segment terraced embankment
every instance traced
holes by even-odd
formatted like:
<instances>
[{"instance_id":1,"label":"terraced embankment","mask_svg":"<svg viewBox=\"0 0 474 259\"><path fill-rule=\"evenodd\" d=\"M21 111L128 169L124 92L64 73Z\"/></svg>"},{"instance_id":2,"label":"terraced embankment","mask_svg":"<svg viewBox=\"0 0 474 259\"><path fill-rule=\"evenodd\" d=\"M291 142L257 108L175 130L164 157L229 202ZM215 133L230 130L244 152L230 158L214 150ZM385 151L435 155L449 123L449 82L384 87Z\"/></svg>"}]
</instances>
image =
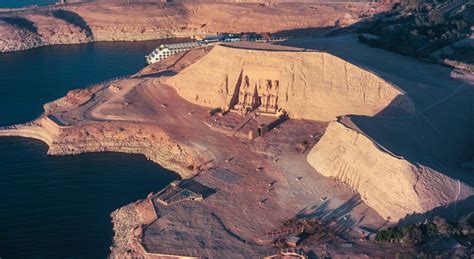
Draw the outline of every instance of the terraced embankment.
<instances>
[{"instance_id":1,"label":"terraced embankment","mask_svg":"<svg viewBox=\"0 0 474 259\"><path fill-rule=\"evenodd\" d=\"M32 122L14 126L4 127L0 127L0 136L17 136L21 137L32 138L40 140L51 146L59 134L61 130L59 126L47 117L42 117Z\"/></svg>"}]
</instances>

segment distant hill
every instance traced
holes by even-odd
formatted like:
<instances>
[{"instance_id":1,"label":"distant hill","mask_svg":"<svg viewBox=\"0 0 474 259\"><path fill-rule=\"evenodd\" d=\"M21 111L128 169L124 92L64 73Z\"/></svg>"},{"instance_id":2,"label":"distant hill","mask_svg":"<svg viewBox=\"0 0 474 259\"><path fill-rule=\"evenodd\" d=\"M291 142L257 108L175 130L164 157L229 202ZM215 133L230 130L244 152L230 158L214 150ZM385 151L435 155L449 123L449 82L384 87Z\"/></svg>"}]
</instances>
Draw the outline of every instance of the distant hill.
<instances>
[{"instance_id":1,"label":"distant hill","mask_svg":"<svg viewBox=\"0 0 474 259\"><path fill-rule=\"evenodd\" d=\"M472 29L474 25L474 2L469 0L460 0L438 1L434 2L417 0L403 0L390 12L377 15L355 26L357 32L360 33L359 40L370 45L407 55L430 60L436 62L442 62L447 58L452 59L470 64L474 63L474 40L472 34Z\"/></svg>"}]
</instances>

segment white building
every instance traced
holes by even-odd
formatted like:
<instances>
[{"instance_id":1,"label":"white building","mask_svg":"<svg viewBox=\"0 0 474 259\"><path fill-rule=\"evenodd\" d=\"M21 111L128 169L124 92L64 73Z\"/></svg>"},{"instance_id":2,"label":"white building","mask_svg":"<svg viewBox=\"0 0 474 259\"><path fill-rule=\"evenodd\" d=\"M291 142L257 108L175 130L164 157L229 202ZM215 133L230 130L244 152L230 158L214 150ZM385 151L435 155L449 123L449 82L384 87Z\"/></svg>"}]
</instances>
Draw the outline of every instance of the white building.
<instances>
[{"instance_id":1,"label":"white building","mask_svg":"<svg viewBox=\"0 0 474 259\"><path fill-rule=\"evenodd\" d=\"M148 64L150 64L155 63L175 54L186 51L192 48L194 48L199 46L201 45L197 42L185 42L185 43L163 44L161 45L157 48L151 53L145 57Z\"/></svg>"}]
</instances>

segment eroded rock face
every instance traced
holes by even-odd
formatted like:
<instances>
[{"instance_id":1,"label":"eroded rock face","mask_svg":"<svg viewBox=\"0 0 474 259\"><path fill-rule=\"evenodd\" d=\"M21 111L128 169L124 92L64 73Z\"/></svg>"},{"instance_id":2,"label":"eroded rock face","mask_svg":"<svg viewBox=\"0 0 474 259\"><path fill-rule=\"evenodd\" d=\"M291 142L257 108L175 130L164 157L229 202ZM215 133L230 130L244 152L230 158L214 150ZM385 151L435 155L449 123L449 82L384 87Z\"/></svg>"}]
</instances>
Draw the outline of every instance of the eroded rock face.
<instances>
[{"instance_id":1,"label":"eroded rock face","mask_svg":"<svg viewBox=\"0 0 474 259\"><path fill-rule=\"evenodd\" d=\"M203 163L200 155L196 154L193 149L175 141L167 136L165 132L158 127L137 124L123 123L119 123L106 125L98 123L93 123L85 125L67 128L63 129L60 135L50 146L48 153L54 155L77 154L88 152L117 152L139 154L143 154L149 159L174 171L178 172L181 176L186 177L193 175L195 169Z\"/></svg>"},{"instance_id":2,"label":"eroded rock face","mask_svg":"<svg viewBox=\"0 0 474 259\"><path fill-rule=\"evenodd\" d=\"M83 29L73 24L61 19L59 19L51 15L41 14L28 14L20 16L4 17L0 14L0 52L4 52L22 50L46 45L65 44L65 43L72 44L89 42L93 39L87 35Z\"/></svg>"},{"instance_id":3,"label":"eroded rock face","mask_svg":"<svg viewBox=\"0 0 474 259\"><path fill-rule=\"evenodd\" d=\"M42 41L40 37L35 33L34 33L29 30L23 30L11 25L4 21L0 19L0 35L2 35L0 38L0 52L13 51L31 48L42 45Z\"/></svg>"},{"instance_id":4,"label":"eroded rock face","mask_svg":"<svg viewBox=\"0 0 474 259\"><path fill-rule=\"evenodd\" d=\"M249 32L265 33L272 32L280 32L284 34L306 34L306 28L328 28L346 26L358 21L362 17L366 17L378 12L390 10L391 4L375 3L359 4L355 5L347 4L321 4L315 5L309 1L286 3L274 2L278 4L265 5L260 1L251 1L247 3L228 1L186 1L178 3L156 3L160 1L128 4L122 1L92 1L87 3L62 5L39 8L33 8L5 10L0 12L0 52L14 51L55 44L70 44L94 41L131 41L148 40L178 37L189 37L224 32L234 33ZM1 21L5 17L23 20L9 24Z\"/></svg>"},{"instance_id":5,"label":"eroded rock face","mask_svg":"<svg viewBox=\"0 0 474 259\"><path fill-rule=\"evenodd\" d=\"M37 139L42 141L49 145L51 145L56 137L60 134L60 128L54 123L50 120L46 118L40 118L33 122L23 124L0 128L0 136L19 136L29 138Z\"/></svg>"},{"instance_id":6,"label":"eroded rock face","mask_svg":"<svg viewBox=\"0 0 474 259\"><path fill-rule=\"evenodd\" d=\"M257 93L262 100L270 95L274 95L272 103L289 112L290 117L298 119L308 119L328 121L345 114L374 115L392 106L405 112L413 111L413 104L395 87L374 74L327 53L317 52L291 51L268 51L232 48L223 46L216 46L210 53L177 75L168 79L168 83L176 88L181 96L193 103L210 107L222 107L226 109L242 101L232 100L241 92L246 92L250 95ZM243 98L241 93L239 99Z\"/></svg>"},{"instance_id":7,"label":"eroded rock face","mask_svg":"<svg viewBox=\"0 0 474 259\"><path fill-rule=\"evenodd\" d=\"M447 204L467 197L473 193L471 188L459 183L453 179L438 172L422 165L415 165L401 157L397 157L385 150L363 134L347 127L338 122L331 122L322 138L309 153L307 160L318 172L326 176L332 177L346 184L352 189L360 193L363 200L383 217L395 222L413 212L420 213L428 211L442 204Z\"/></svg>"}]
</instances>

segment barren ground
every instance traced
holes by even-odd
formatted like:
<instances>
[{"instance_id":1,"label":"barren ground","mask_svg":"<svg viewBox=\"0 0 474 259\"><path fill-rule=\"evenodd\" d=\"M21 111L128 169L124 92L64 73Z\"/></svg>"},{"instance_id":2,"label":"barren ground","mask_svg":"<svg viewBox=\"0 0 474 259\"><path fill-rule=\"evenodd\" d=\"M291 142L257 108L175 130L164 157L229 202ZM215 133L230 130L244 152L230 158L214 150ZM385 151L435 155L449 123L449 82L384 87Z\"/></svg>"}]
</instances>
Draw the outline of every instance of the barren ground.
<instances>
[{"instance_id":1,"label":"barren ground","mask_svg":"<svg viewBox=\"0 0 474 259\"><path fill-rule=\"evenodd\" d=\"M231 137L213 130L203 123L207 118L209 109L191 104L179 97L174 89L159 82L160 78L147 78L145 79L130 79L113 84L121 88L120 92L111 96L104 91L96 94L94 99L86 104L58 115L61 120L76 127L98 121L110 121L108 128L119 120L125 129L129 123L139 124L142 129L152 125L160 128L172 139L197 148L208 155L213 161L212 169L202 172L194 178L200 182L218 190L216 194L212 195L201 203L185 202L169 206L155 204L159 219L147 227L144 233L144 245L149 252L166 253L185 255L209 255L213 257L256 257L273 251L266 246L257 245L258 237L264 233L278 228L284 221L297 215L311 217L320 216L340 218L348 214L350 219L340 224L346 224L347 228L358 225L376 229L386 222L361 201L357 193L352 192L339 183L315 173L306 161L306 155L296 151L297 144L302 140L311 140L310 135L321 136L327 124L326 122L290 120L267 135L252 142L243 138ZM221 174L232 174L237 180L223 181ZM275 181L273 192L267 192L269 183ZM255 121L270 121L274 118L257 117ZM265 167L261 173L254 170L260 166ZM85 117L82 121L77 120L81 114ZM264 204L258 204L262 199L267 199ZM235 158L226 164L225 159ZM322 197L327 197L326 201L320 201ZM239 119L241 115L232 114ZM124 107L124 102L130 104ZM167 104L166 108L160 105Z\"/></svg>"},{"instance_id":2,"label":"barren ground","mask_svg":"<svg viewBox=\"0 0 474 259\"><path fill-rule=\"evenodd\" d=\"M72 92L63 98L45 105L46 113L35 122L2 129L0 135L18 135L42 139L50 145L49 153L59 155L98 151L115 151L144 154L150 159L178 172L185 178L191 177L217 191L201 202L187 201L166 206L148 198L120 209L113 213L115 234L111 256L135 255L170 254L219 258L245 258L269 255L279 250L269 245L265 233L277 230L290 218L319 218L325 221L334 235L323 235L322 240L307 240L300 245L309 253L357 257L370 256L392 256L404 249L394 244L384 245L358 240L360 229L374 230L392 223L380 214L393 211L406 212L397 207L397 197L387 196L377 201L360 195L361 190L352 186L350 172L361 174L356 160L346 172L348 177L341 178L319 170L308 158L308 153L315 153L331 166L329 155L317 151L327 148L334 154L344 153L330 149L340 138L327 139L326 130L337 123L336 118L327 121L291 119L263 136L251 141L246 138L246 132L263 122L273 121L275 117L261 115L254 118L234 137L229 130L244 117L236 113L209 117L210 103L205 107L179 95L176 86L167 84L188 70L192 70L193 64L208 57L210 49L199 48L148 67L131 78L100 84L89 89ZM388 119L404 118L429 110L437 103L445 103L443 97L456 97L455 90L472 94L472 87L465 82L451 79L447 70L362 46L349 39L308 39L288 42L289 45L315 49L323 48L379 75L384 79L393 83L413 101L415 109L402 114L396 113ZM419 172L395 172L403 180L408 179L408 189L421 190L413 199L419 213L424 213L440 205L424 198L434 195L433 201L456 202L472 195L473 180L456 161L436 159L438 153L430 154L420 149L425 156L399 160L409 164L419 164L427 172L426 182L409 182ZM396 149L393 143L404 142L401 137L390 140L390 131L376 134L371 131L370 123L365 124L354 119L357 129L347 129L357 136L353 143L368 158L379 157L379 152L393 156L408 156L405 149ZM243 43L232 48L273 50L276 57L291 55L288 47ZM372 137L370 144L381 142L388 150L370 151L357 145L357 138ZM468 138L472 121L462 122L453 121L454 129ZM447 194L441 198L433 194L431 175L443 184L436 192ZM443 144L454 150L464 140L447 139ZM308 150L302 153L296 149L302 141L308 141ZM361 110L360 116L377 117L373 110ZM219 91L212 85L220 85L209 78L208 92ZM444 171L429 162L436 161L448 166ZM386 184L382 180L380 185L367 186L376 192ZM189 80L185 87L193 87L195 80ZM354 243L353 247L341 246L347 242ZM379 102L391 103L379 96ZM213 71L221 71L213 67L205 67ZM374 164L385 163L374 159ZM225 62L217 63L223 68ZM415 67L418 74L411 73Z\"/></svg>"},{"instance_id":3,"label":"barren ground","mask_svg":"<svg viewBox=\"0 0 474 259\"><path fill-rule=\"evenodd\" d=\"M380 12L388 10L391 5L375 3L336 3L332 4L310 3L278 3L267 6L257 3L237 3L207 2L163 3L151 0L140 3L134 3L128 4L124 1L105 1L60 5L47 7L12 10L0 10L0 52L17 51L47 45L82 43L94 41L130 41L199 36L224 32L235 33L247 32L268 33L281 32L287 35L304 34L308 28L316 28L325 27L330 29L336 26L346 26L358 21L362 18Z\"/></svg>"}]
</instances>

